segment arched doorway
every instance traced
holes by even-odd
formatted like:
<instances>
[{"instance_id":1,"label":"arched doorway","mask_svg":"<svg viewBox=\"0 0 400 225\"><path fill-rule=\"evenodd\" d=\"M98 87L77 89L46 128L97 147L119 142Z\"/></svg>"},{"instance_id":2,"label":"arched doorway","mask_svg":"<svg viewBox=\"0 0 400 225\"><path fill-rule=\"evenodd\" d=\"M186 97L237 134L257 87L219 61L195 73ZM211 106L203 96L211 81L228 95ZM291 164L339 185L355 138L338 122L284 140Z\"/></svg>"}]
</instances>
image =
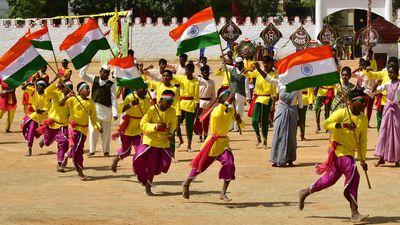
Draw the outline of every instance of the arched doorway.
<instances>
[{"instance_id":1,"label":"arched doorway","mask_svg":"<svg viewBox=\"0 0 400 225\"><path fill-rule=\"evenodd\" d=\"M349 9L357 9L366 10L368 5L368 0L316 0L315 11L316 9L315 16L316 30L315 35L315 39L323 27L323 18L332 14L339 11ZM392 0L376 0L372 2L372 9L371 7L372 12L376 14L381 16L391 23L392 19Z\"/></svg>"}]
</instances>

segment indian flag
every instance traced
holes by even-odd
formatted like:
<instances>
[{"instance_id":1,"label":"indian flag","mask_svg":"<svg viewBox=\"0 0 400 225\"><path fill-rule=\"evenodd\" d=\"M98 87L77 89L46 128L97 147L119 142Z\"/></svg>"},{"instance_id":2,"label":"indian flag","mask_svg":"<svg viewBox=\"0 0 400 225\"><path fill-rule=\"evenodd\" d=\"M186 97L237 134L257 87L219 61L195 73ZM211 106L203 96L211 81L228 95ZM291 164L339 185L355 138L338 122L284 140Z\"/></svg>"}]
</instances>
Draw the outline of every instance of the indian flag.
<instances>
[{"instance_id":1,"label":"indian flag","mask_svg":"<svg viewBox=\"0 0 400 225\"><path fill-rule=\"evenodd\" d=\"M220 44L219 34L218 33L212 9L213 8L209 7L192 16L189 20L176 28L169 33L170 37L178 44L177 55L194 50L199 49L206 47Z\"/></svg>"},{"instance_id":2,"label":"indian flag","mask_svg":"<svg viewBox=\"0 0 400 225\"><path fill-rule=\"evenodd\" d=\"M87 23L83 25L74 32L67 37L60 46L60 50L65 50L67 54L70 58L75 68L75 69L79 69L90 63L93 58L99 49L104 50L111 48L110 47L103 33L94 19L90 19Z\"/></svg>"},{"instance_id":3,"label":"indian flag","mask_svg":"<svg viewBox=\"0 0 400 225\"><path fill-rule=\"evenodd\" d=\"M126 56L128 57L119 58L115 58L109 61L108 64L115 67L115 71L114 74L117 80L117 85L126 87L130 89L148 88L147 87L147 85L143 80L138 69L134 63L134 59L130 56Z\"/></svg>"},{"instance_id":4,"label":"indian flag","mask_svg":"<svg viewBox=\"0 0 400 225\"><path fill-rule=\"evenodd\" d=\"M31 34L29 30L27 34L27 37L30 41L32 45L36 48L53 51L53 48L47 27L45 27L35 32L32 33Z\"/></svg>"},{"instance_id":5,"label":"indian flag","mask_svg":"<svg viewBox=\"0 0 400 225\"><path fill-rule=\"evenodd\" d=\"M278 70L280 82L286 86L286 91L289 92L310 87L316 87L335 84L340 82L338 69L330 46L323 46L319 47L311 48L294 53L282 59L276 65Z\"/></svg>"},{"instance_id":6,"label":"indian flag","mask_svg":"<svg viewBox=\"0 0 400 225\"><path fill-rule=\"evenodd\" d=\"M35 73L47 63L43 58L32 45L26 37L23 37L16 42L0 59L0 75L2 80L9 85L10 88L12 89L17 87L25 81L31 76Z\"/></svg>"}]
</instances>

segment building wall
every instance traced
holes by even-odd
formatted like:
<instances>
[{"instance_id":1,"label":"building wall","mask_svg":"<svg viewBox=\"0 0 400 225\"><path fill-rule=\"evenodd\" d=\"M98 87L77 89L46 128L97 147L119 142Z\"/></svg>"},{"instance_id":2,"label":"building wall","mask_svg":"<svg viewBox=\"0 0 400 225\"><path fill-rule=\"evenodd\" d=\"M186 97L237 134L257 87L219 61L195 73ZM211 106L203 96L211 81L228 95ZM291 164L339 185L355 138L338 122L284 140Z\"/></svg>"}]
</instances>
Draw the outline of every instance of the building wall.
<instances>
[{"instance_id":1,"label":"building wall","mask_svg":"<svg viewBox=\"0 0 400 225\"><path fill-rule=\"evenodd\" d=\"M132 39L132 46L135 51L136 56L142 61L157 60L161 58L166 58L167 60L176 59L176 45L169 36L169 31L177 26L176 18L173 18L170 24L164 24L161 17L156 22L147 17L146 21L142 21L137 17L131 27ZM51 20L25 21L25 25L19 26L18 27L15 20L0 20L0 31L2 39L0 43L0 55L2 55L15 43L17 39L24 35L28 29L26 24L33 24L31 31L38 30L46 21L49 25L49 29L56 55L58 59L68 57L64 52L60 52L58 48L63 40L71 33L79 27L78 20L76 19L71 20L71 24L67 24L67 20L62 20L61 26L53 26ZM290 35L298 28L303 25L312 38L315 36L315 25L309 16L305 21L301 21L297 16L294 21L290 21L285 17L281 23L276 25L283 35L283 38L277 43L276 47L280 58L285 56L294 52L295 48L289 40ZM269 22L274 22L272 18L269 18L267 23L264 23L261 18L257 18L255 22L251 22L250 18L247 18L245 23L239 26L242 32L242 34L237 41L238 42L245 38L249 39L256 42L263 42L259 35ZM206 48L205 55L210 59L219 59L220 53L219 45ZM48 60L53 60L51 52L39 50L42 55ZM105 32L110 29L103 23L103 19L99 17L98 21L101 29ZM219 30L225 24L226 18L221 17L217 25ZM189 58L196 59L200 51L194 51L189 53ZM387 50L391 54L398 49L396 44L395 48L391 48ZM396 19L395 23L398 27L400 24L400 19ZM100 54L97 54L94 60L100 60ZM226 43L222 41L222 47L225 48ZM236 22L236 18L232 18L232 22ZM184 18L184 21L188 20Z\"/></svg>"},{"instance_id":2,"label":"building wall","mask_svg":"<svg viewBox=\"0 0 400 225\"><path fill-rule=\"evenodd\" d=\"M176 18L173 18L170 24L163 24L161 17L157 21L153 21L149 18L142 22L140 18L136 18L131 28L132 38L132 46L135 51L136 56L142 60L157 60L161 58L172 59L176 59L176 45L169 36L169 31L178 26ZM0 20L0 31L2 38L0 45L0 55L4 54L16 41L19 38L25 34L28 28L27 24L33 24L31 31L39 29L46 21L43 20L31 21L26 20L24 25L18 26L15 20ZM294 52L295 48L289 40L289 36L298 28L303 24L304 28L308 31L311 37L314 37L315 26L309 16L307 20L301 22L297 16L294 21L289 22L286 17L277 27L282 32L283 37L277 45L278 56L282 57ZM67 36L79 27L78 20L74 19L71 24L67 24L67 20L62 20L62 24L57 27L52 25L51 20L47 20L47 24L49 24L49 30L57 58L61 59L67 57L65 53L57 50L61 43ZM253 24L248 17L245 23L239 26L243 33L237 41L247 38L256 42L263 42L259 35L266 25L259 17ZM207 47L205 54L209 59L219 59L220 54L220 50L219 46ZM99 17L98 21L101 29L105 32L110 29L103 23L103 19ZM48 60L53 60L51 52L38 50ZM218 25L219 30L225 23L227 18L220 18ZM199 51L189 52L189 56L194 59L198 57ZM223 48L226 48L226 43L222 42ZM273 22L273 18L269 18L269 22ZM99 53L95 59L99 61ZM236 22L235 18L231 19Z\"/></svg>"}]
</instances>

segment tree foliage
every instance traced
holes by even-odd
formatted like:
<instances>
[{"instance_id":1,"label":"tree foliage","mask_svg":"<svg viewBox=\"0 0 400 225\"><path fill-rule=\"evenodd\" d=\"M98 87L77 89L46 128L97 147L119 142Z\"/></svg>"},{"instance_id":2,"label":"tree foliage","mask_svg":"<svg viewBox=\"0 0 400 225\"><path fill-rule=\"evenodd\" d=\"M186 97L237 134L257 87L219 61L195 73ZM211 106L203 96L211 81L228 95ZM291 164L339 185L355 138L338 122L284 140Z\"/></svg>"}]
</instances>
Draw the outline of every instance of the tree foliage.
<instances>
[{"instance_id":1,"label":"tree foliage","mask_svg":"<svg viewBox=\"0 0 400 225\"><path fill-rule=\"evenodd\" d=\"M62 0L6 0L9 6L8 13L8 18L39 18L52 17L60 15L66 15L68 11L68 6L66 1Z\"/></svg>"}]
</instances>

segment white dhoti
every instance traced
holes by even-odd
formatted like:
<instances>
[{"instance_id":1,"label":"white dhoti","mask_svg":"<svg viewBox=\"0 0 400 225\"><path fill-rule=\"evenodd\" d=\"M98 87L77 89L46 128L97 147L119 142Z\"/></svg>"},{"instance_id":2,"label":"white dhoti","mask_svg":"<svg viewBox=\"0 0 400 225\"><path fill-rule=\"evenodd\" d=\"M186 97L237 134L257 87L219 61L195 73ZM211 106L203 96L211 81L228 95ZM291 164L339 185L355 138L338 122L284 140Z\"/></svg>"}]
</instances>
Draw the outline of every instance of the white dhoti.
<instances>
[{"instance_id":1,"label":"white dhoti","mask_svg":"<svg viewBox=\"0 0 400 225\"><path fill-rule=\"evenodd\" d=\"M244 107L246 99L246 97L240 94L236 93L235 92L235 96L236 112L239 114L242 119L243 117ZM239 129L239 127L236 121L233 121L231 127L234 131L238 131Z\"/></svg>"},{"instance_id":2,"label":"white dhoti","mask_svg":"<svg viewBox=\"0 0 400 225\"><path fill-rule=\"evenodd\" d=\"M101 134L102 144L102 149L103 153L109 153L110 151L111 128L112 122L112 107L107 107L98 103L95 103L97 114L97 118L103 130ZM90 153L95 153L96 150L96 146L100 135L98 130L94 129L90 121L89 122L89 144L90 150L89 148Z\"/></svg>"}]
</instances>

